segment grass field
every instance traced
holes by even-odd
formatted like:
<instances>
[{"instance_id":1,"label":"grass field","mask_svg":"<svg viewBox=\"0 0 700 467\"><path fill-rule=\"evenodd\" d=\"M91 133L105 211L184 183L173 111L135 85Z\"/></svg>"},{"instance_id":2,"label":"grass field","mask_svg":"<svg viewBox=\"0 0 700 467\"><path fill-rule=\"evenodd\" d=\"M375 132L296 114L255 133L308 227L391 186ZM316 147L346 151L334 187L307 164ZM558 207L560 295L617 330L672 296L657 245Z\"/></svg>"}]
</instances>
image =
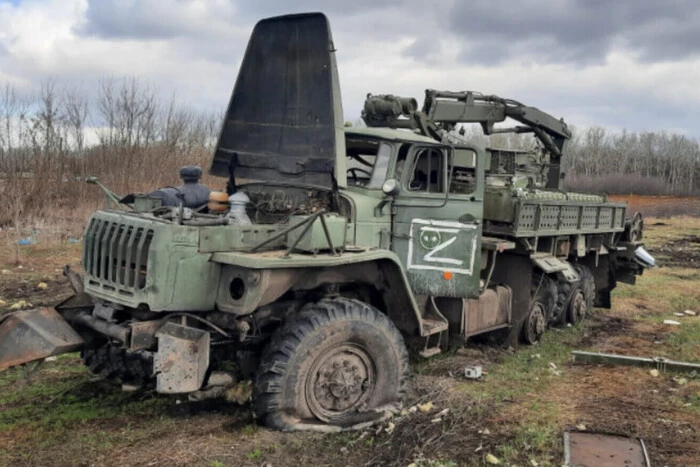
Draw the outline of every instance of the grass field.
<instances>
[{"instance_id":1,"label":"grass field","mask_svg":"<svg viewBox=\"0 0 700 467\"><path fill-rule=\"evenodd\" d=\"M614 293L612 310L596 310L581 326L550 330L540 345L506 350L485 344L474 344L413 365L413 383L407 407L430 402L435 406L429 412L409 411L385 425L368 431L330 435L273 432L257 425L249 407L220 400L192 403L181 397L166 397L151 393L125 392L88 374L75 353L60 357L28 375L22 368L0 373L0 465L199 465L203 466L246 465L409 465L424 466L485 465L489 454L499 459L502 465L562 465L562 434L565 429L584 429L644 438L654 465L700 465L700 375L650 374L649 369L572 364L570 350L579 349L642 356L659 356L700 363L700 317L679 317L673 314L688 309L700 312L700 218L647 219L645 242L661 267L646 271L635 286L621 285ZM52 305L71 294L58 269L79 259L79 245L66 242L45 241L19 248L14 238L0 236L0 242L11 255L0 264L0 313L22 299L37 305ZM468 381L462 376L464 365L482 364L486 375L479 381ZM680 326L662 324L664 319L678 319Z\"/></svg>"}]
</instances>

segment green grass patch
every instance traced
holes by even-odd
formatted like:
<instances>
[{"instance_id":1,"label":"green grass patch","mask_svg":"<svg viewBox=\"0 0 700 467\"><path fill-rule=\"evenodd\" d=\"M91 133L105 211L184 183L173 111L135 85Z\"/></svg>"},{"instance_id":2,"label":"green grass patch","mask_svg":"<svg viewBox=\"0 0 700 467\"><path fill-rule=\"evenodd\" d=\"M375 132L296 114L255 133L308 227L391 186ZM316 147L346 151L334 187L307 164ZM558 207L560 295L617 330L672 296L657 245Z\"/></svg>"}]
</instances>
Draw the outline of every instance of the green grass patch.
<instances>
[{"instance_id":1,"label":"green grass patch","mask_svg":"<svg viewBox=\"0 0 700 467\"><path fill-rule=\"evenodd\" d=\"M477 400L494 402L509 401L534 391L540 391L549 385L553 378L561 378L565 371L564 366L566 362L570 360L570 354L583 334L583 326L551 330L545 334L541 342L537 345L520 347L515 353L504 357L503 361L489 369L488 373L481 382L474 383L470 382L461 383L460 388L471 395Z\"/></svg>"},{"instance_id":2,"label":"green grass patch","mask_svg":"<svg viewBox=\"0 0 700 467\"><path fill-rule=\"evenodd\" d=\"M693 320L683 320L678 328L675 332L671 333L667 340L667 344L673 347L676 360L691 362L700 362L700 320L695 319Z\"/></svg>"},{"instance_id":3,"label":"green grass patch","mask_svg":"<svg viewBox=\"0 0 700 467\"><path fill-rule=\"evenodd\" d=\"M157 414L172 401L167 398L149 394L125 393L118 388L96 380L74 357L64 357L54 362L47 363L27 380L21 368L17 368L2 374L0 378L0 430L20 430L31 434L32 438L40 440L42 445L55 443L63 432L96 420L110 420L128 417L143 417ZM98 432L89 434L89 437L100 436ZM102 441L98 445L106 445Z\"/></svg>"}]
</instances>

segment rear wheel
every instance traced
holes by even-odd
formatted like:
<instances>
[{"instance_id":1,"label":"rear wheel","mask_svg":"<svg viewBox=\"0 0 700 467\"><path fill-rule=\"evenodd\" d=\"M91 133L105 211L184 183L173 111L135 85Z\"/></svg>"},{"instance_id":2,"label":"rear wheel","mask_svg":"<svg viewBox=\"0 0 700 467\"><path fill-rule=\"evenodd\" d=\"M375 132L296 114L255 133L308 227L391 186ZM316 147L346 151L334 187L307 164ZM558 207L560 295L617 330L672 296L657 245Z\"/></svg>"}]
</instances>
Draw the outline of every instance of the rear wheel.
<instances>
[{"instance_id":1,"label":"rear wheel","mask_svg":"<svg viewBox=\"0 0 700 467\"><path fill-rule=\"evenodd\" d=\"M535 272L533 276L530 308L524 324L521 337L524 342L528 344L535 344L540 340L546 329L548 322L550 322L556 306L556 286L554 281L548 276L540 272Z\"/></svg>"},{"instance_id":2,"label":"rear wheel","mask_svg":"<svg viewBox=\"0 0 700 467\"><path fill-rule=\"evenodd\" d=\"M581 322L592 308L595 300L595 283L594 278L589 268L578 263L572 265L579 276L579 280L572 283L563 279L559 281L558 288L557 304L558 314L556 321L560 324L570 323L577 324Z\"/></svg>"},{"instance_id":3,"label":"rear wheel","mask_svg":"<svg viewBox=\"0 0 700 467\"><path fill-rule=\"evenodd\" d=\"M402 336L390 320L378 310L360 301L343 298L334 298L306 305L298 314L288 319L275 334L263 353L254 388L254 406L257 418L270 427L283 430L307 429L332 430L381 420L398 407L406 389L408 370L408 357Z\"/></svg>"},{"instance_id":4,"label":"rear wheel","mask_svg":"<svg viewBox=\"0 0 700 467\"><path fill-rule=\"evenodd\" d=\"M583 291L579 286L574 291L569 306L567 310L567 321L573 324L577 324L581 322L584 318L586 314L587 310L586 302Z\"/></svg>"},{"instance_id":5,"label":"rear wheel","mask_svg":"<svg viewBox=\"0 0 700 467\"><path fill-rule=\"evenodd\" d=\"M581 322L593 307L595 300L595 294L596 294L594 277L589 268L580 264L575 264L574 267L578 273L580 278L578 286L572 295L568 310L567 318L570 323L577 324Z\"/></svg>"},{"instance_id":6,"label":"rear wheel","mask_svg":"<svg viewBox=\"0 0 700 467\"><path fill-rule=\"evenodd\" d=\"M526 343L531 345L539 342L546 329L546 314L544 306L540 300L534 300L530 307L528 315L523 327L522 340Z\"/></svg>"}]
</instances>

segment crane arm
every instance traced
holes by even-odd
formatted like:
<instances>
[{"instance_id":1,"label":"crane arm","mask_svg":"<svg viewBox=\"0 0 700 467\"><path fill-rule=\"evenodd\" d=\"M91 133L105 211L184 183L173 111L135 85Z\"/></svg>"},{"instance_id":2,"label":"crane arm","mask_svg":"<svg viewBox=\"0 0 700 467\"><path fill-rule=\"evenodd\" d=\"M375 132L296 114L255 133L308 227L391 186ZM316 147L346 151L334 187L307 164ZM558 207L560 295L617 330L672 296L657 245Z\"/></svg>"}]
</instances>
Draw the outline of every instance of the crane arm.
<instances>
[{"instance_id":1,"label":"crane arm","mask_svg":"<svg viewBox=\"0 0 700 467\"><path fill-rule=\"evenodd\" d=\"M485 95L471 91L458 92L429 90L426 94L422 110L418 110L416 99L389 95L367 95L362 117L367 125L373 127L413 128L428 136L441 140L443 131L451 131L458 123L479 123L486 135L511 132L516 133L533 133L554 156L561 157L565 142L572 136L565 122L533 107L528 107L516 101L492 95ZM507 117L526 125L509 128L497 129L493 126L506 120Z\"/></svg>"},{"instance_id":2,"label":"crane arm","mask_svg":"<svg viewBox=\"0 0 700 467\"><path fill-rule=\"evenodd\" d=\"M550 179L553 187L559 185L561 159L567 142L571 137L571 133L563 119L558 119L534 107L526 106L516 101L492 95L485 95L472 91L456 92L427 89L422 110L418 110L417 100L410 98L406 98L390 95L368 95L362 113L362 118L369 127L385 127L413 129L438 141L444 141L459 123L479 123L485 135L501 133L533 133L550 155ZM495 128L495 124L505 121L508 117L523 125L507 128Z\"/></svg>"}]
</instances>

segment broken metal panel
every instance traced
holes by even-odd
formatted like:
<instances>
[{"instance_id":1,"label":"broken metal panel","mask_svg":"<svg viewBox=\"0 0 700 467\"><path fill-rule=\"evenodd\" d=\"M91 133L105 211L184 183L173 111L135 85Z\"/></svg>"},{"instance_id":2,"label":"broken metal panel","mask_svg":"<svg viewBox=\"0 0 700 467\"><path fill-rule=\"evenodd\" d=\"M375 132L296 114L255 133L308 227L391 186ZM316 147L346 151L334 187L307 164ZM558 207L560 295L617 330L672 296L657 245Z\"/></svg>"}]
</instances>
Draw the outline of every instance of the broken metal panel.
<instances>
[{"instance_id":1,"label":"broken metal panel","mask_svg":"<svg viewBox=\"0 0 700 467\"><path fill-rule=\"evenodd\" d=\"M565 460L564 465L574 467L616 467L620 466L631 467L649 467L650 463L646 448L642 439L596 433L580 432L565 432L564 436Z\"/></svg>"},{"instance_id":2,"label":"broken metal panel","mask_svg":"<svg viewBox=\"0 0 700 467\"><path fill-rule=\"evenodd\" d=\"M40 308L29 310L19 311L6 316L0 322L0 370L52 356L77 350L83 346L83 340L61 315L51 308Z\"/></svg>"},{"instance_id":3,"label":"broken metal panel","mask_svg":"<svg viewBox=\"0 0 700 467\"><path fill-rule=\"evenodd\" d=\"M154 371L157 376L157 392L167 394L186 393L195 391L201 388L209 364L210 334L205 331L169 322L155 333L158 340L158 349L154 361Z\"/></svg>"},{"instance_id":4,"label":"broken metal panel","mask_svg":"<svg viewBox=\"0 0 700 467\"><path fill-rule=\"evenodd\" d=\"M548 274L551 273L560 272L567 281L574 282L579 280L578 274L569 262L560 259L546 253L535 253L530 257L533 263L544 272Z\"/></svg>"},{"instance_id":5,"label":"broken metal panel","mask_svg":"<svg viewBox=\"0 0 700 467\"><path fill-rule=\"evenodd\" d=\"M671 371L685 372L700 371L700 364L696 363L681 362L669 360L661 357L649 358L590 352L578 351L573 351L574 362L612 364L642 367L648 367Z\"/></svg>"},{"instance_id":6,"label":"broken metal panel","mask_svg":"<svg viewBox=\"0 0 700 467\"><path fill-rule=\"evenodd\" d=\"M550 273L562 271L566 270L567 268L566 262L559 259L551 255L542 253L535 253L531 257L532 262L543 271L548 274Z\"/></svg>"},{"instance_id":7,"label":"broken metal panel","mask_svg":"<svg viewBox=\"0 0 700 467\"><path fill-rule=\"evenodd\" d=\"M336 157L336 148L345 144L341 133L343 121L333 43L327 18L319 13L270 18L260 21L253 30L239 73L216 148L210 172L218 176L230 176L233 169L237 178L276 181L283 177L287 182L332 187L335 162L345 160ZM342 171L342 180L337 181L343 187L346 171Z\"/></svg>"}]
</instances>

